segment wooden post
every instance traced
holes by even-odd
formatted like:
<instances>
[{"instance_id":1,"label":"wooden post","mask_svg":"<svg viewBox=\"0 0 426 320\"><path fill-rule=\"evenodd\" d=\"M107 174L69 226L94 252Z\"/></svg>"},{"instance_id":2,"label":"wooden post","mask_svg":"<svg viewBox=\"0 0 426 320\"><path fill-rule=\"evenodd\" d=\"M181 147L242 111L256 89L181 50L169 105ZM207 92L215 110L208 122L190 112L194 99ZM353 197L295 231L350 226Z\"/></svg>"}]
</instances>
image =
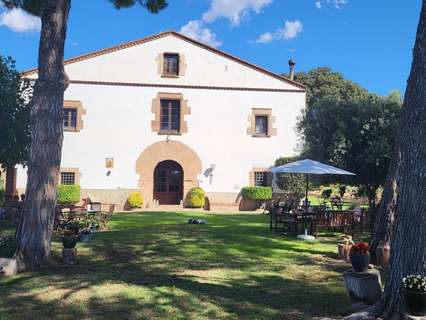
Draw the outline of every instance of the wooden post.
<instances>
[{"instance_id":1,"label":"wooden post","mask_svg":"<svg viewBox=\"0 0 426 320\"><path fill-rule=\"evenodd\" d=\"M361 302L369 304L373 304L378 301L381 297L382 293L382 288L380 274L378 270L373 268L365 272L356 272L352 269L345 271L343 275L345 282L346 287L348 291L350 297L353 302Z\"/></svg>"},{"instance_id":2,"label":"wooden post","mask_svg":"<svg viewBox=\"0 0 426 320\"><path fill-rule=\"evenodd\" d=\"M62 257L64 265L68 266L76 263L77 253L77 248L63 248L62 251Z\"/></svg>"}]
</instances>

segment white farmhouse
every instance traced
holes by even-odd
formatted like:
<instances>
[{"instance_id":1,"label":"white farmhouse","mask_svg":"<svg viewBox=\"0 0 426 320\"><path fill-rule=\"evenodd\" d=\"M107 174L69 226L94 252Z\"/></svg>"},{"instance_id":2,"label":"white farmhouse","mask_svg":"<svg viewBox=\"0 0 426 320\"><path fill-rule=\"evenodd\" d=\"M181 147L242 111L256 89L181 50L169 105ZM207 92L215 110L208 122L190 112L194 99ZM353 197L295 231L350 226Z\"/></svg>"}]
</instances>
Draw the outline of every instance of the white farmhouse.
<instances>
[{"instance_id":1,"label":"white farmhouse","mask_svg":"<svg viewBox=\"0 0 426 320\"><path fill-rule=\"evenodd\" d=\"M123 203L130 191L141 190L146 206L179 204L190 187L199 186L205 190L211 207L239 205L238 195L242 187L250 185L264 185L268 183L265 171L280 156L293 154L296 146L295 120L306 104L305 86L175 32L170 31L66 60L65 70L71 82L65 93L64 110L64 139L62 155L61 184L80 184L84 195L105 202ZM26 170L19 169L17 180L18 188L26 188ZM37 78L37 69L25 73L26 77Z\"/></svg>"}]
</instances>

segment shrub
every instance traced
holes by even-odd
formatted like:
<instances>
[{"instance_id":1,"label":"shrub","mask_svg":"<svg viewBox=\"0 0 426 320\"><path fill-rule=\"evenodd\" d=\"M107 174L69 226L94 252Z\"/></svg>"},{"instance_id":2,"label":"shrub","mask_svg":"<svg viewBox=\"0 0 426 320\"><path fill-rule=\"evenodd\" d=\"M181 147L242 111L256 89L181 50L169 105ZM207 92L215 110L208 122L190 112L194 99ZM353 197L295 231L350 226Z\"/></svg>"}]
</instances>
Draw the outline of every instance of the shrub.
<instances>
[{"instance_id":1,"label":"shrub","mask_svg":"<svg viewBox=\"0 0 426 320\"><path fill-rule=\"evenodd\" d=\"M303 174L279 173L277 173L275 182L279 189L284 192L288 196L286 197L296 199L300 199L305 196L306 179ZM302 159L298 157L281 157L275 160L274 166L279 166L288 164Z\"/></svg>"},{"instance_id":2,"label":"shrub","mask_svg":"<svg viewBox=\"0 0 426 320\"><path fill-rule=\"evenodd\" d=\"M204 207L205 203L205 192L202 188L196 187L192 187L188 192L185 197L184 203L185 207L192 208L199 208Z\"/></svg>"},{"instance_id":3,"label":"shrub","mask_svg":"<svg viewBox=\"0 0 426 320\"><path fill-rule=\"evenodd\" d=\"M242 194L243 198L254 200L270 200L272 197L272 188L270 187L266 187L256 186L254 187L246 187L242 188Z\"/></svg>"},{"instance_id":4,"label":"shrub","mask_svg":"<svg viewBox=\"0 0 426 320\"><path fill-rule=\"evenodd\" d=\"M57 195L57 202L60 204L65 205L69 205L78 203L80 201L80 197L81 189L79 185L60 185L58 186Z\"/></svg>"},{"instance_id":5,"label":"shrub","mask_svg":"<svg viewBox=\"0 0 426 320\"><path fill-rule=\"evenodd\" d=\"M333 192L334 191L330 188L325 189L323 190L321 195L323 199L329 199L331 196Z\"/></svg>"},{"instance_id":6,"label":"shrub","mask_svg":"<svg viewBox=\"0 0 426 320\"><path fill-rule=\"evenodd\" d=\"M129 196L127 200L128 208L133 209L138 208L142 208L143 204L143 199L142 195L138 192L132 192Z\"/></svg>"}]
</instances>

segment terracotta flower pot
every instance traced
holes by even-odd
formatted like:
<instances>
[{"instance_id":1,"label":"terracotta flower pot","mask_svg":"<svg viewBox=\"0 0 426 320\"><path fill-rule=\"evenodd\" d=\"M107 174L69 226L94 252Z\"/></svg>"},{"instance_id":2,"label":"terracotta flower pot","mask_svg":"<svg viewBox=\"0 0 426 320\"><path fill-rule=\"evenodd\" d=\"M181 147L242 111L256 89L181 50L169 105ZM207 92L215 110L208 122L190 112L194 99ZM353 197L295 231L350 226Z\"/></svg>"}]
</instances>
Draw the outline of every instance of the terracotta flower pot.
<instances>
[{"instance_id":1,"label":"terracotta flower pot","mask_svg":"<svg viewBox=\"0 0 426 320\"><path fill-rule=\"evenodd\" d=\"M377 265L378 265L384 268L387 268L389 264L390 254L390 246L388 241L380 241L379 244L376 249Z\"/></svg>"},{"instance_id":2,"label":"terracotta flower pot","mask_svg":"<svg viewBox=\"0 0 426 320\"><path fill-rule=\"evenodd\" d=\"M419 292L402 289L403 296L404 298L404 302L406 310L409 315L418 316L426 316L426 292Z\"/></svg>"},{"instance_id":3,"label":"terracotta flower pot","mask_svg":"<svg viewBox=\"0 0 426 320\"><path fill-rule=\"evenodd\" d=\"M367 254L352 254L351 253L350 258L352 265L352 266L355 272L366 272L368 269L370 261L370 255L369 253Z\"/></svg>"}]
</instances>

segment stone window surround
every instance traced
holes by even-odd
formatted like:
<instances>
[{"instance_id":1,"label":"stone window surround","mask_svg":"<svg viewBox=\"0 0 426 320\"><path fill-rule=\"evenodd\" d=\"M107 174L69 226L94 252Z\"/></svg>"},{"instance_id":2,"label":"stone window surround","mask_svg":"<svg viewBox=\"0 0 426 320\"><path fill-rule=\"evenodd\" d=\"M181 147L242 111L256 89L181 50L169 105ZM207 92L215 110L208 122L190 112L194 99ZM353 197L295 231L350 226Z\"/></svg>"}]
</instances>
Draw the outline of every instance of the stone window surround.
<instances>
[{"instance_id":1,"label":"stone window surround","mask_svg":"<svg viewBox=\"0 0 426 320\"><path fill-rule=\"evenodd\" d=\"M277 135L277 129L273 127L276 120L276 117L272 115L272 109L270 108L252 108L252 114L248 116L248 121L250 125L247 129L247 134L253 136L251 137L264 138L269 138ZM256 134L256 121L255 123L256 116L267 116L268 118L268 134L266 135L260 135Z\"/></svg>"},{"instance_id":2,"label":"stone window surround","mask_svg":"<svg viewBox=\"0 0 426 320\"><path fill-rule=\"evenodd\" d=\"M70 173L74 173L75 179L75 185L80 185L80 181L81 175L79 171L79 168L61 167L60 170L59 184L61 184L61 173L65 172Z\"/></svg>"},{"instance_id":3,"label":"stone window surround","mask_svg":"<svg viewBox=\"0 0 426 320\"><path fill-rule=\"evenodd\" d=\"M83 115L86 115L86 111L83 107L83 105L81 101L73 100L64 100L63 107L65 109L69 108L70 109L76 109L77 113L77 118L76 127L75 129L66 127L64 127L64 131L69 132L79 132L83 129L84 125L83 119Z\"/></svg>"},{"instance_id":4,"label":"stone window surround","mask_svg":"<svg viewBox=\"0 0 426 320\"><path fill-rule=\"evenodd\" d=\"M272 184L272 180L273 176L272 173L268 172L268 168L257 167L253 167L249 173L249 185L250 187L254 187L255 185L255 173L258 172L267 172L267 186L271 186Z\"/></svg>"},{"instance_id":5,"label":"stone window surround","mask_svg":"<svg viewBox=\"0 0 426 320\"><path fill-rule=\"evenodd\" d=\"M184 76L185 76L187 67L187 65L185 61L185 55L180 53L174 52L162 52L157 56L158 68L158 73L161 77L168 78L178 78ZM179 56L179 66L178 75L168 75L163 73L163 63L164 55L167 54L174 54Z\"/></svg>"},{"instance_id":6,"label":"stone window surround","mask_svg":"<svg viewBox=\"0 0 426 320\"><path fill-rule=\"evenodd\" d=\"M156 132L160 135L180 135L188 132L188 126L185 120L185 116L191 114L191 109L188 105L188 100L184 100L183 94L179 93L163 93L161 92L157 94L157 98L152 99L152 105L151 110L154 115L154 120L151 121L151 131ZM174 100L180 100L180 115L179 132L175 132L161 131L160 128L161 104L161 99Z\"/></svg>"}]
</instances>

